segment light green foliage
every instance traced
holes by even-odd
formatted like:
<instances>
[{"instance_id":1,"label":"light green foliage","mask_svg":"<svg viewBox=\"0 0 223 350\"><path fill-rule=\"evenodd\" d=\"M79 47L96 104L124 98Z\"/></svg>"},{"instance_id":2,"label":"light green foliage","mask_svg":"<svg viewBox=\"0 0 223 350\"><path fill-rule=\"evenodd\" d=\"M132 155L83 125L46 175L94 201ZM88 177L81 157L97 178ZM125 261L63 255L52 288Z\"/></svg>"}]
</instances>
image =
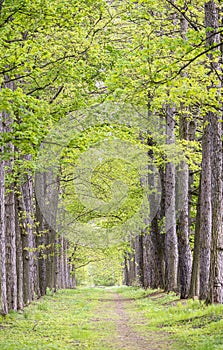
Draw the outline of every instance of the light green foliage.
<instances>
[{"instance_id":1,"label":"light green foliage","mask_svg":"<svg viewBox=\"0 0 223 350\"><path fill-rule=\"evenodd\" d=\"M75 268L75 274L77 282L77 285L84 285L89 286L100 285L104 286L109 285L118 285L122 284L123 276L123 257L124 253L128 247L128 243L123 243L118 245L107 248L99 248L95 249L88 246L83 246L76 244L70 244L69 253L70 257L70 261L74 264Z\"/></svg>"},{"instance_id":2,"label":"light green foliage","mask_svg":"<svg viewBox=\"0 0 223 350\"><path fill-rule=\"evenodd\" d=\"M95 2L65 1L12 1L3 2L0 23L1 34L0 45L0 77L2 84L2 88L0 92L0 110L6 112L13 121L11 133L4 135L3 142L11 141L18 148L19 158L23 154L36 154L42 140L53 123L58 120L68 111L74 110L84 104L89 104L91 94L87 97L89 91L95 90L95 80L103 66L104 59L100 58L100 43L94 38L96 34L101 31L107 20L106 13L106 7L102 7L102 2Z\"/></svg>"},{"instance_id":3,"label":"light green foliage","mask_svg":"<svg viewBox=\"0 0 223 350\"><path fill-rule=\"evenodd\" d=\"M75 184L72 179L75 175L75 168L78 163L78 159L82 153L92 147L100 149L102 141L106 140L108 144L115 139L122 140L137 146L143 148L138 136L137 130L132 129L124 126L112 125L104 125L92 128L81 133L74 139L70 143L62 156L63 173L61 181L63 192L66 197L65 201L66 209L72 213L74 217L80 217L81 222L87 222L92 219L97 224L107 227L124 222L137 210L142 199L142 189L139 182L140 177L136 159L136 164L131 164L122 159L105 159L94 168L91 176L89 185L92 189L92 193L96 198L105 202L111 201L114 196L114 181L127 184L128 192L128 197L124 202L121 207L117 209L117 205L113 208L111 203L111 208L108 213L103 215L100 211L88 211L80 201L76 191ZM76 176L84 176L81 172ZM117 198L113 199L117 202ZM90 157L88 162L91 162Z\"/></svg>"},{"instance_id":4,"label":"light green foliage","mask_svg":"<svg viewBox=\"0 0 223 350\"><path fill-rule=\"evenodd\" d=\"M154 154L156 167L162 167L170 160L176 164L185 159L193 171L199 171L201 161L200 142L202 130L202 118L209 111L218 111L222 104L220 98L219 89L206 87L219 85L219 77L208 67L206 53L206 32L204 28L204 0L198 0L188 3L184 10L184 0L175 0L175 9L166 1L157 0L123 1L108 1L47 0L11 0L3 2L0 20L0 108L11 121L11 131L3 134L0 143L5 145L4 159L9 160L11 153L7 146L11 141L16 148L14 154L13 173L6 173L6 184L21 180L27 172L35 170L35 161L41 142L49 131L67 115L71 113L107 100L127 102L139 106L149 107L150 115L157 116L157 124L165 115L166 104L176 108L175 118L177 126L181 117L186 115L187 120L195 120L199 134L195 135L199 141L179 141L179 130L176 126L176 144L166 147L163 134L159 136L161 141L147 149L138 138L141 130L118 125L101 125L91 127L74 137L61 156L61 192L66 209L72 217L72 223L79 221L83 223L93 222L95 228L85 229L86 242L91 246L93 240L97 244L98 227L106 230L126 221L136 213L139 217L144 215L138 211L142 197L138 171L133 164L120 160L103 161L94 170L90 179L94 196L98 199L112 203L114 191L113 184L122 183L128 188L128 198L124 200L121 206L107 212L87 210L79 198L72 180L73 168L78 162L78 158L92 147L100 148L104 140L110 141L118 139L129 142L145 151L152 150ZM180 33L180 16L176 19L174 15L180 13L177 8L189 19L189 28L184 38ZM74 234L75 238L83 234L78 226L70 224L61 232L68 236ZM133 223L125 228L126 232L136 231L140 228ZM118 239L123 238L123 227L116 230ZM213 60L220 54L218 49L213 52ZM23 158L27 154L32 156L29 160ZM196 186L198 182L198 175L195 179ZM194 218L196 211L192 208ZM50 146L53 152L56 148Z\"/></svg>"}]
</instances>

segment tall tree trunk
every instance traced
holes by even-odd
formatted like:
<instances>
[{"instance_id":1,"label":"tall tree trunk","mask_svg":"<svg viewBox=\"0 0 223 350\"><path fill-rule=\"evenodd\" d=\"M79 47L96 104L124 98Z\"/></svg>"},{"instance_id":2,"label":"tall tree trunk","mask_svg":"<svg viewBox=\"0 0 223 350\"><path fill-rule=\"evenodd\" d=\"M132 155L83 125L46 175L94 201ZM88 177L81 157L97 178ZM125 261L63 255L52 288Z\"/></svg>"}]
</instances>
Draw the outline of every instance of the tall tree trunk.
<instances>
[{"instance_id":1,"label":"tall tree trunk","mask_svg":"<svg viewBox=\"0 0 223 350\"><path fill-rule=\"evenodd\" d=\"M190 286L189 297L191 298L195 296L199 296L200 283L199 278L200 280L200 225L201 219L200 215L201 189L201 179L200 177L199 185L198 202L197 200L196 216L195 231L194 236L195 234L194 241L194 246L193 259L192 270Z\"/></svg>"},{"instance_id":2,"label":"tall tree trunk","mask_svg":"<svg viewBox=\"0 0 223 350\"><path fill-rule=\"evenodd\" d=\"M6 278L6 261L5 238L5 166L3 158L4 154L4 148L2 145L0 148L0 153L1 157L0 162L0 312L4 314L8 313L7 297ZM4 131L3 126L3 115L1 112L0 117L0 133L1 135Z\"/></svg>"},{"instance_id":3,"label":"tall tree trunk","mask_svg":"<svg viewBox=\"0 0 223 350\"><path fill-rule=\"evenodd\" d=\"M136 236L135 241L135 261L136 275L137 283L140 287L144 287L144 270L143 261L144 263L143 253L144 249L143 244L143 233L140 233L142 234Z\"/></svg>"},{"instance_id":4,"label":"tall tree trunk","mask_svg":"<svg viewBox=\"0 0 223 350\"><path fill-rule=\"evenodd\" d=\"M212 197L212 233L211 250L210 265L209 286L207 298L207 303L211 303L214 302L219 303L223 303L223 243L222 220L222 126L218 116L219 115L213 115L212 121L213 139L213 143L214 155L212 158L212 170L213 168L212 177L212 188L213 192Z\"/></svg>"},{"instance_id":5,"label":"tall tree trunk","mask_svg":"<svg viewBox=\"0 0 223 350\"><path fill-rule=\"evenodd\" d=\"M7 292L8 308L13 310L17 310L17 282L16 259L16 246L15 207L15 202L14 189L15 185L14 180L12 184L14 160L14 147L11 142L7 144L7 152L9 156L9 160L5 161L6 174L9 178L7 192L5 199L5 224L6 246L6 272L7 288ZM5 132L7 133L12 132L11 123L12 125L12 120L9 115L5 113ZM14 86L7 87L13 89Z\"/></svg>"},{"instance_id":6,"label":"tall tree trunk","mask_svg":"<svg viewBox=\"0 0 223 350\"><path fill-rule=\"evenodd\" d=\"M150 221L145 223L148 225L150 223L150 236L146 235L144 240L145 242L144 246L146 250L144 255L144 259L146 264L144 274L144 281L145 287L158 288L164 288L165 265L164 258L164 245L163 239L164 235L161 235L160 232L159 221L164 218L165 212L165 205L164 174L161 168L159 171L159 177L161 188L161 200L157 209L156 203L158 194L153 192L149 195L150 213ZM154 153L152 147L155 145L154 141L152 137L148 137L147 143L151 148L148 152L149 161L148 184L149 188L156 188L157 186L156 172L154 164ZM161 123L160 132L165 132Z\"/></svg>"},{"instance_id":7,"label":"tall tree trunk","mask_svg":"<svg viewBox=\"0 0 223 350\"><path fill-rule=\"evenodd\" d=\"M165 285L165 276L164 255L164 235L160 233L159 223L160 217L160 208L158 212L158 213L152 221L151 226L151 241L153 245L154 253L153 260L154 258L155 269L156 273L155 275L156 277L153 286L155 288L160 288L164 289Z\"/></svg>"},{"instance_id":8,"label":"tall tree trunk","mask_svg":"<svg viewBox=\"0 0 223 350\"><path fill-rule=\"evenodd\" d=\"M211 116L209 112L204 119L204 131L202 141L202 159L201 182L201 194L200 217L201 221L200 226L200 290L199 295L201 300L207 297L209 275L210 261L210 251L211 237L212 221L211 198Z\"/></svg>"},{"instance_id":9,"label":"tall tree trunk","mask_svg":"<svg viewBox=\"0 0 223 350\"><path fill-rule=\"evenodd\" d=\"M6 243L6 268L7 286L7 290L8 308L13 310L17 310L17 281L16 258L16 248L15 215L15 203L14 192L11 186L10 191L6 196L5 201L5 221Z\"/></svg>"},{"instance_id":10,"label":"tall tree trunk","mask_svg":"<svg viewBox=\"0 0 223 350\"><path fill-rule=\"evenodd\" d=\"M64 252L64 238L62 234L62 237L60 239L60 266L61 282L61 288L65 288L65 278L64 261L64 256L63 258Z\"/></svg>"},{"instance_id":11,"label":"tall tree trunk","mask_svg":"<svg viewBox=\"0 0 223 350\"><path fill-rule=\"evenodd\" d=\"M182 161L180 165L180 170L178 174L178 191L177 195L179 202L178 232L179 248L179 266L180 292L180 296L184 299L188 297L191 276L192 258L189 240L189 217L188 194L189 174L188 167L186 162Z\"/></svg>"},{"instance_id":12,"label":"tall tree trunk","mask_svg":"<svg viewBox=\"0 0 223 350\"><path fill-rule=\"evenodd\" d=\"M34 213L33 208L33 199L34 201L33 192L33 183L31 175L27 174L25 182L21 186L20 207L22 211L20 214L21 216L21 221L23 228L22 235L23 257L23 276L24 288L23 286L24 294L24 303L29 304L34 298L34 275L35 277L34 270L34 255L33 251L35 247L34 240L34 224L33 217ZM25 156L29 159L30 159L30 156Z\"/></svg>"},{"instance_id":13,"label":"tall tree trunk","mask_svg":"<svg viewBox=\"0 0 223 350\"><path fill-rule=\"evenodd\" d=\"M151 237L151 233L145 233L143 237L143 287L146 288L155 288L157 280L157 270L155 264L155 251L153 243Z\"/></svg>"},{"instance_id":14,"label":"tall tree trunk","mask_svg":"<svg viewBox=\"0 0 223 350\"><path fill-rule=\"evenodd\" d=\"M46 235L48 231L48 226L42 214L37 201L36 202L36 219L38 223L37 230L37 236L38 256L38 275L39 281L40 295L45 295L46 293L47 282L46 279Z\"/></svg>"},{"instance_id":15,"label":"tall tree trunk","mask_svg":"<svg viewBox=\"0 0 223 350\"><path fill-rule=\"evenodd\" d=\"M212 161L211 163L212 155L212 123L215 117L215 113L209 111L204 118L204 131L202 141L202 162L201 185L201 222L200 245L201 243L200 252L200 299L206 299L208 295L208 288L210 268L210 249L211 245L212 223ZM207 34L206 43L208 47L218 41L219 34L213 35L213 30L217 31L218 25L218 12L217 7L214 1L210 1L205 4L205 26L207 29ZM217 68L212 65L214 64L212 54L207 56L212 70ZM209 91L214 86L209 86ZM210 30L207 28L215 28ZM214 195L215 199L216 195Z\"/></svg>"},{"instance_id":16,"label":"tall tree trunk","mask_svg":"<svg viewBox=\"0 0 223 350\"><path fill-rule=\"evenodd\" d=\"M165 199L166 234L165 239L165 253L167 269L167 291L177 291L178 287L177 283L178 271L178 241L176 232L175 201L175 167L172 162L168 162L166 166ZM167 105L166 113L167 135L167 144L170 145L174 143L174 129L175 125L174 116L174 109Z\"/></svg>"},{"instance_id":17,"label":"tall tree trunk","mask_svg":"<svg viewBox=\"0 0 223 350\"><path fill-rule=\"evenodd\" d=\"M47 282L47 254L48 250L47 245L47 235L49 230L49 226L45 219L41 209L41 200L44 203L46 196L46 173L36 172L34 180L35 182L35 213L37 225L37 252L38 262L37 260L38 268L39 295L42 296L46 294Z\"/></svg>"},{"instance_id":18,"label":"tall tree trunk","mask_svg":"<svg viewBox=\"0 0 223 350\"><path fill-rule=\"evenodd\" d=\"M130 234L129 241L132 252L128 252L126 255L126 265L128 277L128 285L130 286L135 284L136 280L136 269L135 264L136 266L135 259L135 241L134 236Z\"/></svg>"},{"instance_id":19,"label":"tall tree trunk","mask_svg":"<svg viewBox=\"0 0 223 350\"><path fill-rule=\"evenodd\" d=\"M22 310L24 308L24 304L23 295L24 295L23 288L24 284L23 277L23 256L22 237L21 222L19 219L19 217L22 211L20 207L20 202L18 198L18 188L16 188L15 201L15 214L16 220L15 224L16 228L16 259L17 279L17 297L18 309Z\"/></svg>"},{"instance_id":20,"label":"tall tree trunk","mask_svg":"<svg viewBox=\"0 0 223 350\"><path fill-rule=\"evenodd\" d=\"M222 117L217 113L211 113L212 127L212 141L213 145L212 162L212 230L211 251L210 264L209 287L206 303L210 303L214 302L223 303L223 242L222 219L222 124L220 120ZM220 44L219 23L219 9L214 1L211 1L205 4L206 28L213 28L207 32L207 45ZM218 61L212 53L208 55L212 71L221 73L220 65L221 55L220 49L218 50L219 56ZM218 86L211 86L210 89L215 88L213 89L219 88L219 97L220 95L220 81Z\"/></svg>"},{"instance_id":21,"label":"tall tree trunk","mask_svg":"<svg viewBox=\"0 0 223 350\"><path fill-rule=\"evenodd\" d=\"M128 259L127 252L124 256L123 272L124 275L123 280L123 284L127 286L130 286L130 279L129 272Z\"/></svg>"},{"instance_id":22,"label":"tall tree trunk","mask_svg":"<svg viewBox=\"0 0 223 350\"><path fill-rule=\"evenodd\" d=\"M188 296L190 284L192 263L192 257L189 240L189 205L188 201L189 183L189 170L186 161L182 161L179 166L180 170L177 174L177 186L178 184L177 193L177 197L179 205L178 229L179 251L179 269L180 291L180 297L183 299L187 298ZM188 140L189 129L189 125L188 116L186 112L185 106L181 103L181 110L179 122L179 135L181 140ZM181 35L184 40L186 40L186 35L188 28L188 24L185 18L181 18L180 24L181 30Z\"/></svg>"}]
</instances>

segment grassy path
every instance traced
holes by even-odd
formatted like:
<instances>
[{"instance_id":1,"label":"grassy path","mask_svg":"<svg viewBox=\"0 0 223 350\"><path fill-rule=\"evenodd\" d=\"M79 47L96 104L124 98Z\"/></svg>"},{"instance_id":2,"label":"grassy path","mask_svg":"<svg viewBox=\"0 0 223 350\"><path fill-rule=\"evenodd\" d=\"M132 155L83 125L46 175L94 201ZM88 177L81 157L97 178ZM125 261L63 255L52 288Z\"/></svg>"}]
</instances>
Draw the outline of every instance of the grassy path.
<instances>
[{"instance_id":1,"label":"grassy path","mask_svg":"<svg viewBox=\"0 0 223 350\"><path fill-rule=\"evenodd\" d=\"M19 313L11 313L4 318L0 316L0 350L34 350L38 349L45 350L59 349L64 350L68 349L95 350L149 350L196 349L200 350L223 349L223 306L212 306L208 308L196 301L190 301L182 303L172 294L167 295L161 292L149 293L139 289L124 288L97 288L60 291L54 295L49 295L37 301Z\"/></svg>"},{"instance_id":2,"label":"grassy path","mask_svg":"<svg viewBox=\"0 0 223 350\"><path fill-rule=\"evenodd\" d=\"M110 289L95 288L93 289L85 289L60 291L55 295L49 295L27 307L25 311L17 314L11 312L0 324L0 349L14 350L37 349L51 350L52 349L66 349L113 350L124 349L129 350L144 349L155 350L168 349L167 344L160 340L154 342L154 337L148 336L137 330L138 325L143 321L141 315L136 311L133 298L126 297L118 294L116 290Z\"/></svg>"}]
</instances>

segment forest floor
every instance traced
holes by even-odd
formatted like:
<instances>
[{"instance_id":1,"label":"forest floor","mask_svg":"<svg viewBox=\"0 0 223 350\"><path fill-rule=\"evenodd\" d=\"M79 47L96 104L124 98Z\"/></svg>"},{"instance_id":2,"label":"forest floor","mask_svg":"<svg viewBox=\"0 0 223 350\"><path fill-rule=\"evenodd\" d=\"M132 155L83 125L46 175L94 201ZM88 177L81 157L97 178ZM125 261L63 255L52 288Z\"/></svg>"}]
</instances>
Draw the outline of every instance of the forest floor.
<instances>
[{"instance_id":1,"label":"forest floor","mask_svg":"<svg viewBox=\"0 0 223 350\"><path fill-rule=\"evenodd\" d=\"M179 301L175 294L167 294L161 291L146 291L137 288L117 287L115 288L82 288L75 290L68 290L60 291L55 294L49 293L44 297L34 302L23 311L17 313L11 312L6 317L0 316L0 349L15 350L34 350L39 349L43 350L70 349L93 350L149 350L196 349L200 350L223 349L223 305L206 306L198 301Z\"/></svg>"}]
</instances>

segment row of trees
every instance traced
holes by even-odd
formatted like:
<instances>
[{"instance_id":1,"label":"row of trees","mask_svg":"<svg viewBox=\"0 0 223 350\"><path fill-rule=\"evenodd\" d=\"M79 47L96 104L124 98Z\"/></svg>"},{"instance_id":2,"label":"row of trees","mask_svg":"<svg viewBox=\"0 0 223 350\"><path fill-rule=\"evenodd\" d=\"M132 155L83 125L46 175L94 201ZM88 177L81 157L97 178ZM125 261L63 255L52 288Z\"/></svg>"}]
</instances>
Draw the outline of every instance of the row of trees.
<instances>
[{"instance_id":1,"label":"row of trees","mask_svg":"<svg viewBox=\"0 0 223 350\"><path fill-rule=\"evenodd\" d=\"M144 233L132 241L133 253L126 256L125 267L125 279L127 284L133 283L137 278L141 286L159 287L169 290L180 292L182 298L197 296L208 303L215 302L222 303L223 276L222 271L223 262L222 257L222 150L221 93L222 71L221 65L222 57L221 26L222 10L220 4L216 0L200 4L196 3L192 9L186 1L181 6L176 2L167 1L172 7L168 20L173 22L175 29L171 28L172 42L178 41L181 46L182 53L180 67L171 47L168 58L172 76L168 77L169 71L165 66L158 71L168 71L159 83L164 84L167 94L160 112L166 117L167 131L167 144L174 143L174 135L178 135L179 144L189 147L196 141L202 155L201 168L199 160L192 156L198 168L188 167L190 160L179 160L177 165L166 160L165 167L160 168L163 192L160 208L149 229L150 235ZM196 40L190 48L183 51L190 41L192 32L197 33L197 38L204 29L203 41ZM188 17L199 5L203 5L200 9L201 16ZM201 66L204 74L198 76L196 69ZM194 54L197 47L202 47L202 51ZM194 96L195 85L201 85ZM157 99L157 87L152 99ZM193 66L200 56L202 61ZM164 218L167 223L163 226L162 222ZM171 95L171 90L174 90L175 96ZM177 201L181 203L177 210ZM193 51L193 56L187 57ZM162 28L166 27L162 22ZM199 95L203 91L204 96ZM186 91L183 86L186 85Z\"/></svg>"},{"instance_id":2,"label":"row of trees","mask_svg":"<svg viewBox=\"0 0 223 350\"><path fill-rule=\"evenodd\" d=\"M55 5L53 1L42 2L18 1L0 1L1 52L0 127L1 138L0 189L0 310L4 315L11 309L15 310L21 309L35 298L45 294L47 287L51 289L75 287L75 276L71 259L72 251L68 240L59 235L46 221L35 198L34 183L35 161L40 144L52 124L58 120L70 108L75 110L79 93L75 94L82 78L76 74L78 69L74 64L83 58L92 39L90 31L88 40L82 42L90 29L93 18L89 14L89 19L85 30L79 26L90 9L85 5L81 10L76 2L71 3L58 1ZM63 89L63 101L59 106L55 101ZM43 197L46 190L43 182L42 193ZM72 31L72 40L67 41ZM81 64L84 70L84 58Z\"/></svg>"},{"instance_id":3,"label":"row of trees","mask_svg":"<svg viewBox=\"0 0 223 350\"><path fill-rule=\"evenodd\" d=\"M111 254L127 250L124 258L125 282L129 284L138 283L143 287L163 288L180 292L182 298L195 295L210 302L222 302L223 294L222 267L222 132L221 115L222 111L221 84L222 76L221 25L222 17L220 1L138 1L50 1L10 0L0 2L1 58L0 68L1 152L0 175L0 204L1 210L0 233L0 308L3 313L21 308L35 297L45 294L47 287L55 289L75 286L75 264L81 266ZM85 209L72 184L72 166L87 148L106 140L113 140L119 137L147 150L150 165L158 168L161 185L161 198L159 208L151 220L143 213L143 225L122 225L123 235L115 247L108 253L103 247L98 254L96 234L91 249L92 255L86 259L83 242L79 243L79 236L65 233L74 230L73 225L53 225L45 215L35 192L35 174L42 178L38 187L38 194L46 199L51 171L38 175L36 161L42 142L50 130L58 127L64 117L75 111L101 103L106 100L131 103L136 110L147 109L148 118L157 118L157 125L165 120L167 135L153 133L128 124L120 127L104 119L99 126L92 125L79 136L74 136L61 158L57 174L56 185L59 205L62 200L68 212L74 218L81 217L82 223L90 223L93 233L97 224L104 230L114 228L119 220L123 223L132 215L141 196L140 181L135 185L136 172L116 160L106 161L96 169L91 178L94 196L102 200L111 199L112 181L116 178L119 182L126 178L131 200L124 202L124 208L104 213ZM52 153L59 138L60 132L52 143ZM154 202L150 194L151 210ZM166 145L161 141L164 135L166 139ZM149 175L149 181L157 181ZM119 242L125 236L125 242Z\"/></svg>"}]
</instances>

